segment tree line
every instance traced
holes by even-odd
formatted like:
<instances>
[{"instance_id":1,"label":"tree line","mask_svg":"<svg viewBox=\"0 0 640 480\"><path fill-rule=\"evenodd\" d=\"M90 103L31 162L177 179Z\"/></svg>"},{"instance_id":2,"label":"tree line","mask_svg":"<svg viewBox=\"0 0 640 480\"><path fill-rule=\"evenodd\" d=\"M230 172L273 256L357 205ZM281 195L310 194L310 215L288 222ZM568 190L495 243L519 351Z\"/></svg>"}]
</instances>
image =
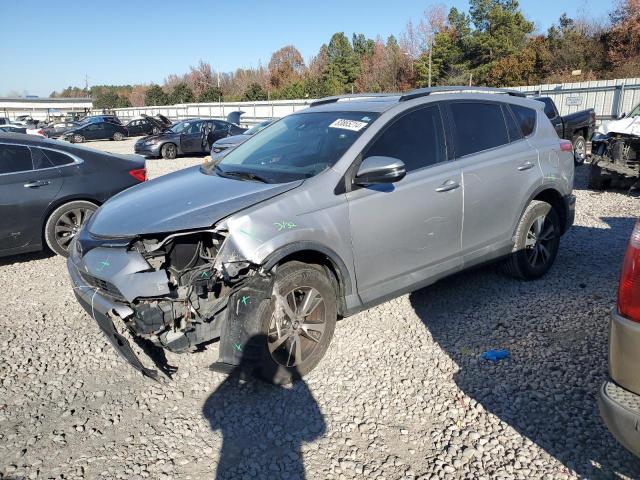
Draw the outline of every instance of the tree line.
<instances>
[{"instance_id":1,"label":"tree line","mask_svg":"<svg viewBox=\"0 0 640 480\"><path fill-rule=\"evenodd\" d=\"M342 32L335 33L307 63L294 45L287 45L273 53L268 64L252 68L239 68L233 72L215 72L209 63L202 60L185 73L169 75L162 84L146 84L117 86L97 85L87 89L70 87L50 95L61 97L92 97L96 108L161 105L196 102L241 101L311 98L354 92L391 92L432 85L469 85L506 86L631 77L640 77L640 0L616 0L607 21L601 22L583 17L573 18L564 13L545 33L535 33L533 24L522 11L517 0L470 0L468 12L440 5L431 7L415 22L409 21L400 35L374 39L355 33L350 38Z\"/></svg>"}]
</instances>

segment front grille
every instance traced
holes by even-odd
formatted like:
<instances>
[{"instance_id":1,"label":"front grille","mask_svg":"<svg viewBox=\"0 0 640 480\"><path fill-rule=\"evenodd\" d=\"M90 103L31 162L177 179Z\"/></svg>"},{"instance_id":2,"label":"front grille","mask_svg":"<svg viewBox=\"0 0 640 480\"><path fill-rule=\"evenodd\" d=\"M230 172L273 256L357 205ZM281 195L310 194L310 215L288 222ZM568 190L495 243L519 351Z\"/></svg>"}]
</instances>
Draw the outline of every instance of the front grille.
<instances>
[{"instance_id":1,"label":"front grille","mask_svg":"<svg viewBox=\"0 0 640 480\"><path fill-rule=\"evenodd\" d=\"M81 277L90 287L97 288L100 293L107 295L117 300L126 301L122 295L118 289L111 283L88 274L83 272L79 272Z\"/></svg>"}]
</instances>

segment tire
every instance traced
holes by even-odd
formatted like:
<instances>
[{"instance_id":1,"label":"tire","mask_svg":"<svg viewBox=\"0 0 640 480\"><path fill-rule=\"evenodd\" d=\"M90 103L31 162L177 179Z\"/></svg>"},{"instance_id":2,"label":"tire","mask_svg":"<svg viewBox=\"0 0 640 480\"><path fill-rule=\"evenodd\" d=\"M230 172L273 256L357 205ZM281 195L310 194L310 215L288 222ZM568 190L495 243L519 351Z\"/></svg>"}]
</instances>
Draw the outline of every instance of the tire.
<instances>
[{"instance_id":1,"label":"tire","mask_svg":"<svg viewBox=\"0 0 640 480\"><path fill-rule=\"evenodd\" d=\"M82 135L78 134L74 134L71 138L71 142L74 143L82 143L86 140L85 139Z\"/></svg>"},{"instance_id":2,"label":"tire","mask_svg":"<svg viewBox=\"0 0 640 480\"><path fill-rule=\"evenodd\" d=\"M608 188L611 184L612 179L611 176L608 172L603 172L601 167L596 164L597 163L591 162L589 169L588 184L589 188L597 190L602 190Z\"/></svg>"},{"instance_id":3,"label":"tire","mask_svg":"<svg viewBox=\"0 0 640 480\"><path fill-rule=\"evenodd\" d=\"M175 144L171 143L166 143L168 144L163 145L161 149L161 156L165 159L175 159L177 156L177 147Z\"/></svg>"},{"instance_id":4,"label":"tire","mask_svg":"<svg viewBox=\"0 0 640 480\"><path fill-rule=\"evenodd\" d=\"M582 135L576 135L572 137L572 142L574 154L574 163L576 166L583 165L586 159L586 141Z\"/></svg>"},{"instance_id":5,"label":"tire","mask_svg":"<svg viewBox=\"0 0 640 480\"><path fill-rule=\"evenodd\" d=\"M157 127L153 127L151 134L154 135L156 135L160 133L160 129Z\"/></svg>"},{"instance_id":6,"label":"tire","mask_svg":"<svg viewBox=\"0 0 640 480\"><path fill-rule=\"evenodd\" d=\"M115 132L113 136L113 140L117 141L121 141L124 140L125 136L120 132Z\"/></svg>"},{"instance_id":7,"label":"tire","mask_svg":"<svg viewBox=\"0 0 640 480\"><path fill-rule=\"evenodd\" d=\"M78 233L79 229L93 213L97 210L98 206L92 202L84 201L71 201L55 209L49 216L45 224L44 231L44 235L46 243L50 250L64 257L69 257L68 248L73 238Z\"/></svg>"},{"instance_id":8,"label":"tire","mask_svg":"<svg viewBox=\"0 0 640 480\"><path fill-rule=\"evenodd\" d=\"M264 302L257 314L261 320L261 345L257 345L258 353L258 361L253 372L255 376L268 383L281 384L291 383L305 375L315 368L327 351L333 335L337 318L337 307L336 288L321 266L292 261L277 268L271 302ZM296 321L292 322L285 309L279 305L279 301L286 301L290 311L295 314L301 314L307 298L314 300L321 299L320 303L311 302L308 314L302 318L298 317L299 325L297 332L283 340L287 334L286 330L296 325ZM295 296L297 301L295 309L292 302ZM315 327L304 329L304 325ZM279 322L280 330L275 326Z\"/></svg>"},{"instance_id":9,"label":"tire","mask_svg":"<svg viewBox=\"0 0 640 480\"><path fill-rule=\"evenodd\" d=\"M553 264L558 252L560 240L560 223L558 213L546 202L534 200L526 208L516 229L515 242L513 251L504 263L504 271L512 277L524 280L535 280L546 274Z\"/></svg>"}]
</instances>

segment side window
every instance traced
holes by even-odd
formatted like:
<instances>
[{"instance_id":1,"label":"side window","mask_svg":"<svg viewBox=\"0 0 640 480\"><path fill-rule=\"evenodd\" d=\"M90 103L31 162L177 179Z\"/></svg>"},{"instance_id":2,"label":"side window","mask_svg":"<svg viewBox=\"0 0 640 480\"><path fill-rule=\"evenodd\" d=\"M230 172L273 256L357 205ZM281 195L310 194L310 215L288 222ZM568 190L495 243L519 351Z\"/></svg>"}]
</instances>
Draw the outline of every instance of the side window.
<instances>
[{"instance_id":1,"label":"side window","mask_svg":"<svg viewBox=\"0 0 640 480\"><path fill-rule=\"evenodd\" d=\"M184 133L196 134L194 133L198 133L202 132L203 122L199 121L201 122L195 122L190 125L188 131Z\"/></svg>"},{"instance_id":2,"label":"side window","mask_svg":"<svg viewBox=\"0 0 640 480\"><path fill-rule=\"evenodd\" d=\"M45 154L51 163L56 166L61 166L68 165L74 163L74 159L68 155L57 151L49 150L43 150Z\"/></svg>"},{"instance_id":3,"label":"side window","mask_svg":"<svg viewBox=\"0 0 640 480\"><path fill-rule=\"evenodd\" d=\"M532 134L535 129L536 123L536 110L518 105L511 104L511 109L513 112L519 125L523 135L526 137Z\"/></svg>"},{"instance_id":4,"label":"side window","mask_svg":"<svg viewBox=\"0 0 640 480\"><path fill-rule=\"evenodd\" d=\"M522 132L520 130L513 115L510 110L506 104L502 104L502 109L503 115L505 119L510 140L512 142L519 140L523 138Z\"/></svg>"},{"instance_id":5,"label":"side window","mask_svg":"<svg viewBox=\"0 0 640 480\"><path fill-rule=\"evenodd\" d=\"M544 111L546 115L549 119L552 119L556 117L556 111L553 102L550 98L545 98L540 99L545 105L544 107Z\"/></svg>"},{"instance_id":6,"label":"side window","mask_svg":"<svg viewBox=\"0 0 640 480\"><path fill-rule=\"evenodd\" d=\"M460 157L500 146L509 143L509 139L503 115L499 104L474 102L452 102L450 106L455 126L454 132L454 145L456 157Z\"/></svg>"},{"instance_id":7,"label":"side window","mask_svg":"<svg viewBox=\"0 0 640 480\"><path fill-rule=\"evenodd\" d=\"M17 145L0 144L0 174L28 171L34 170L30 151L28 147Z\"/></svg>"},{"instance_id":8,"label":"side window","mask_svg":"<svg viewBox=\"0 0 640 480\"><path fill-rule=\"evenodd\" d=\"M217 131L221 131L228 130L229 128L229 124L221 121L214 121L214 130Z\"/></svg>"},{"instance_id":9,"label":"side window","mask_svg":"<svg viewBox=\"0 0 640 480\"><path fill-rule=\"evenodd\" d=\"M91 131L95 131L101 129L101 124L93 123L87 127L87 130Z\"/></svg>"},{"instance_id":10,"label":"side window","mask_svg":"<svg viewBox=\"0 0 640 480\"><path fill-rule=\"evenodd\" d=\"M383 132L367 150L364 157L377 156L387 156L402 160L405 164L407 172L415 170L441 162L446 159L444 134L442 118L438 106L429 106L411 112L402 116Z\"/></svg>"},{"instance_id":11,"label":"side window","mask_svg":"<svg viewBox=\"0 0 640 480\"><path fill-rule=\"evenodd\" d=\"M33 165L33 169L36 170L53 167L53 165L42 150L39 148L34 147L30 147Z\"/></svg>"}]
</instances>

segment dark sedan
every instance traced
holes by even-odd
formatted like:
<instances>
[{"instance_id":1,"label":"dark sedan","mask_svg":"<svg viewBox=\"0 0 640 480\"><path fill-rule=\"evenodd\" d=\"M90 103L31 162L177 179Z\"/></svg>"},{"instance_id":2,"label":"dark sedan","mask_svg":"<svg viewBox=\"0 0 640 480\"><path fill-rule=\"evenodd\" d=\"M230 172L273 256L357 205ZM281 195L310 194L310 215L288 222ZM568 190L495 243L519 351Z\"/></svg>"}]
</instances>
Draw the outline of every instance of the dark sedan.
<instances>
[{"instance_id":1,"label":"dark sedan","mask_svg":"<svg viewBox=\"0 0 640 480\"><path fill-rule=\"evenodd\" d=\"M211 157L218 159L222 158L234 148L243 143L254 135L274 122L275 120L271 119L259 123L253 126L243 133L239 135L234 135L219 140L214 143L211 150Z\"/></svg>"},{"instance_id":2,"label":"dark sedan","mask_svg":"<svg viewBox=\"0 0 640 480\"><path fill-rule=\"evenodd\" d=\"M82 122L77 126L64 133L61 138L69 141L73 143L81 143L87 140L114 140L118 141L123 140L128 136L128 130L122 125L109 120L96 120L86 123Z\"/></svg>"},{"instance_id":3,"label":"dark sedan","mask_svg":"<svg viewBox=\"0 0 640 480\"><path fill-rule=\"evenodd\" d=\"M117 155L37 137L17 134L0 134L0 256L40 250L46 245L56 253L66 256L69 245L82 224L99 206L116 193L146 180L145 160L135 155Z\"/></svg>"},{"instance_id":4,"label":"dark sedan","mask_svg":"<svg viewBox=\"0 0 640 480\"><path fill-rule=\"evenodd\" d=\"M148 136L137 141L134 148L135 153L149 157L162 157L166 159L173 159L182 154L198 154L209 153L214 142L222 138L243 133L246 129L225 121L209 119L190 119L175 124L170 128L160 134Z\"/></svg>"},{"instance_id":5,"label":"dark sedan","mask_svg":"<svg viewBox=\"0 0 640 480\"><path fill-rule=\"evenodd\" d=\"M127 123L125 126L130 137L145 135L156 135L167 129L171 125L171 121L166 117L162 115L158 115L154 117L142 115L142 118L135 119Z\"/></svg>"},{"instance_id":6,"label":"dark sedan","mask_svg":"<svg viewBox=\"0 0 640 480\"><path fill-rule=\"evenodd\" d=\"M53 123L43 128L44 135L50 138L57 138L63 135L69 131L73 129L78 127L80 123L75 121L65 121Z\"/></svg>"}]
</instances>

